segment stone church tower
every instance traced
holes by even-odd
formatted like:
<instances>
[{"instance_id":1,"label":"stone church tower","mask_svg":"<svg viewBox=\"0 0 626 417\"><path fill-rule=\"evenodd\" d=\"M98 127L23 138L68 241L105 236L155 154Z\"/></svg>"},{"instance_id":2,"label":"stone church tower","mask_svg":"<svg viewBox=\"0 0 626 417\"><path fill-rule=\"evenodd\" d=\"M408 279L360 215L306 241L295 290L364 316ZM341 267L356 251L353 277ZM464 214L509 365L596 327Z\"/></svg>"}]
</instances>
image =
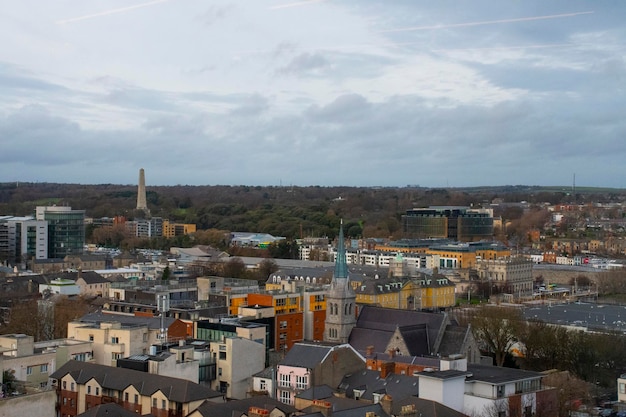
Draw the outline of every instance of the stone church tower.
<instances>
[{"instance_id":1,"label":"stone church tower","mask_svg":"<svg viewBox=\"0 0 626 417\"><path fill-rule=\"evenodd\" d=\"M356 295L350 284L345 248L343 226L341 223L339 235L334 274L331 283L331 287L326 299L326 313L324 341L338 343L347 343L352 329L356 323Z\"/></svg>"}]
</instances>

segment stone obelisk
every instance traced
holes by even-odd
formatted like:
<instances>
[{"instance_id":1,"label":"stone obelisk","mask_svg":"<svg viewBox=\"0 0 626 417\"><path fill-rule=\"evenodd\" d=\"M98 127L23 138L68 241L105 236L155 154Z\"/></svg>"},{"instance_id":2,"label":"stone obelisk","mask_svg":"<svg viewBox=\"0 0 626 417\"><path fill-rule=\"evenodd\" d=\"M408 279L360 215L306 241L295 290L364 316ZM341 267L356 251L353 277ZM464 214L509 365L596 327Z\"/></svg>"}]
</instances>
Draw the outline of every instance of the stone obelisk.
<instances>
[{"instance_id":1,"label":"stone obelisk","mask_svg":"<svg viewBox=\"0 0 626 417\"><path fill-rule=\"evenodd\" d=\"M145 173L142 167L139 172L138 194L137 197L137 205L136 210L141 210L148 214L149 212L147 205L146 199L145 180Z\"/></svg>"}]
</instances>

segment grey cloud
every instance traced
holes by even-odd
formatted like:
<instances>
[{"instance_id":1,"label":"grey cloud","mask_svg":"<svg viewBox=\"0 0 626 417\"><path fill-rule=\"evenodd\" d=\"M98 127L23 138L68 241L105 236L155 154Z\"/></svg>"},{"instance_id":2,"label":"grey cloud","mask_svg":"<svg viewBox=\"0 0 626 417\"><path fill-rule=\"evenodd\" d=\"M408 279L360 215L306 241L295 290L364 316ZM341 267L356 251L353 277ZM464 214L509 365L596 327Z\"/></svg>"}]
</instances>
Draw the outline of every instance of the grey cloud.
<instances>
[{"instance_id":1,"label":"grey cloud","mask_svg":"<svg viewBox=\"0 0 626 417\"><path fill-rule=\"evenodd\" d=\"M270 105L268 99L258 94L253 94L242 102L240 105L231 111L231 115L238 116L247 117L259 115L269 109Z\"/></svg>"},{"instance_id":2,"label":"grey cloud","mask_svg":"<svg viewBox=\"0 0 626 417\"><path fill-rule=\"evenodd\" d=\"M358 94L347 94L338 97L332 102L324 106L311 106L304 115L314 122L325 123L336 123L360 121L367 117L371 109L370 105L364 97Z\"/></svg>"},{"instance_id":3,"label":"grey cloud","mask_svg":"<svg viewBox=\"0 0 626 417\"><path fill-rule=\"evenodd\" d=\"M296 56L285 66L278 69L278 73L289 75L314 75L314 74L330 67L329 63L320 53L303 53Z\"/></svg>"}]
</instances>

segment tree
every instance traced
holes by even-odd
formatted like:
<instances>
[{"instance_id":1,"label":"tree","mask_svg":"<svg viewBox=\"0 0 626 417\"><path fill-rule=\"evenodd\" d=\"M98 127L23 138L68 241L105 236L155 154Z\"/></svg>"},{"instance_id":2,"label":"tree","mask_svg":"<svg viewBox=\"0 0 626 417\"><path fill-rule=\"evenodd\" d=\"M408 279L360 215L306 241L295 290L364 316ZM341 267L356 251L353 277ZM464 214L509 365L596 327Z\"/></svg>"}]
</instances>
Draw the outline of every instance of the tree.
<instances>
[{"instance_id":1,"label":"tree","mask_svg":"<svg viewBox=\"0 0 626 417\"><path fill-rule=\"evenodd\" d=\"M577 411L580 404L591 404L590 384L574 376L567 371L549 373L544 379L545 386L555 387L557 394L557 408L559 417L565 417L570 416L572 411Z\"/></svg>"},{"instance_id":2,"label":"tree","mask_svg":"<svg viewBox=\"0 0 626 417\"><path fill-rule=\"evenodd\" d=\"M89 312L89 303L84 297L72 298L64 296L56 298L53 308L53 339L67 338L67 331L68 323L83 316Z\"/></svg>"},{"instance_id":3,"label":"tree","mask_svg":"<svg viewBox=\"0 0 626 417\"><path fill-rule=\"evenodd\" d=\"M261 280L265 280L274 272L278 270L278 266L274 260L270 259L264 259L264 260L260 262L258 269L260 278Z\"/></svg>"},{"instance_id":4,"label":"tree","mask_svg":"<svg viewBox=\"0 0 626 417\"><path fill-rule=\"evenodd\" d=\"M570 335L567 329L563 327L551 325L541 321L530 321L528 322L521 322L518 327L517 338L523 348L523 357L519 358L518 362L526 369L541 371L552 369L563 369L567 360L567 350L566 345L569 343Z\"/></svg>"},{"instance_id":5,"label":"tree","mask_svg":"<svg viewBox=\"0 0 626 417\"><path fill-rule=\"evenodd\" d=\"M246 267L242 259L237 257L233 257L228 260L224 265L223 272L224 277L236 278L243 278L246 271Z\"/></svg>"},{"instance_id":6,"label":"tree","mask_svg":"<svg viewBox=\"0 0 626 417\"><path fill-rule=\"evenodd\" d=\"M569 285L578 287L579 288L588 288L592 283L591 279L588 276L584 275L578 275L578 276L570 278L569 283Z\"/></svg>"},{"instance_id":7,"label":"tree","mask_svg":"<svg viewBox=\"0 0 626 417\"><path fill-rule=\"evenodd\" d=\"M89 306L86 300L82 297L74 298L69 298L66 296L55 296L47 300L32 300L26 301L22 300L14 303L11 309L10 317L8 325L3 329L3 333L7 334L12 333L21 333L33 336L36 342L41 341L63 338L67 338L67 324L71 321L76 319L86 314L89 310Z\"/></svg>"},{"instance_id":8,"label":"tree","mask_svg":"<svg viewBox=\"0 0 626 417\"><path fill-rule=\"evenodd\" d=\"M169 279L171 275L171 271L168 265L163 270L161 278L161 280L165 281L169 280Z\"/></svg>"},{"instance_id":9,"label":"tree","mask_svg":"<svg viewBox=\"0 0 626 417\"><path fill-rule=\"evenodd\" d=\"M522 319L522 315L520 311L515 308L495 306L483 306L474 310L474 314L470 321L474 336L479 344L486 351L494 355L497 366L503 366L506 356L512 345L516 340L517 330Z\"/></svg>"}]
</instances>

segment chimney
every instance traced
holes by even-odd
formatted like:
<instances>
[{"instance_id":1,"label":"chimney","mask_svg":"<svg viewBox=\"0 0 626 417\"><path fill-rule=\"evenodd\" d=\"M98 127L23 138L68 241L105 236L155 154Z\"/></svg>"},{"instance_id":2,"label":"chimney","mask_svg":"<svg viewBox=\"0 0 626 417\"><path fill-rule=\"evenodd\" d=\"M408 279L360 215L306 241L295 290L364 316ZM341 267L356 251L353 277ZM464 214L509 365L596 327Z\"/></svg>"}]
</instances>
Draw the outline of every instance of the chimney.
<instances>
[{"instance_id":1,"label":"chimney","mask_svg":"<svg viewBox=\"0 0 626 417\"><path fill-rule=\"evenodd\" d=\"M393 362L383 362L380 367L381 371L380 372L380 376L381 378L385 378L390 374L394 373L395 367L395 363Z\"/></svg>"},{"instance_id":2,"label":"chimney","mask_svg":"<svg viewBox=\"0 0 626 417\"><path fill-rule=\"evenodd\" d=\"M372 345L370 345L366 347L366 355L367 357L371 357L374 353L374 346Z\"/></svg>"},{"instance_id":3,"label":"chimney","mask_svg":"<svg viewBox=\"0 0 626 417\"><path fill-rule=\"evenodd\" d=\"M385 412L389 415L392 415L392 412L393 400L391 396L392 395L386 394L381 398L380 402L381 406Z\"/></svg>"}]
</instances>

